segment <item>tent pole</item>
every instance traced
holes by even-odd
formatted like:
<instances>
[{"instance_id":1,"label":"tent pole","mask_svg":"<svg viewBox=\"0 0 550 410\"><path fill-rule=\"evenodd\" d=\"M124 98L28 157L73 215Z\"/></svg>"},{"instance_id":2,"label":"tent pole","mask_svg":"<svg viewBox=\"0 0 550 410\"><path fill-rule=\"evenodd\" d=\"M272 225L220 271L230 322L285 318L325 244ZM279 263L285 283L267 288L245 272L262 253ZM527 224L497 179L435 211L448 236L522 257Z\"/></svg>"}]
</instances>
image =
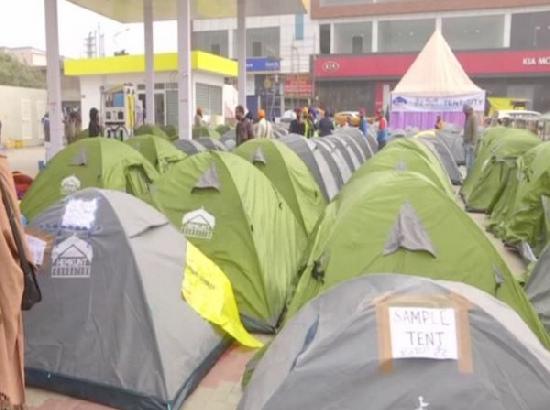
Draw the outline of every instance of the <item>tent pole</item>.
<instances>
[{"instance_id":1,"label":"tent pole","mask_svg":"<svg viewBox=\"0 0 550 410\"><path fill-rule=\"evenodd\" d=\"M58 29L58 23L57 0L44 0L45 22L46 49L47 65L47 103L49 119L50 135L50 142L46 144L46 161L50 160L57 152L64 148L64 132L62 106L61 87L61 74Z\"/></svg>"},{"instance_id":2,"label":"tent pole","mask_svg":"<svg viewBox=\"0 0 550 410\"><path fill-rule=\"evenodd\" d=\"M246 108L246 101L247 91L246 87L247 79L246 63L247 55L247 46L246 23L246 0L237 0L237 43L238 71L238 100L239 104Z\"/></svg>"},{"instance_id":3,"label":"tent pole","mask_svg":"<svg viewBox=\"0 0 550 410\"><path fill-rule=\"evenodd\" d=\"M178 116L179 139L191 139L192 135L191 106L192 102L191 59L191 21L190 0L177 0L178 10L177 30L178 34Z\"/></svg>"},{"instance_id":4,"label":"tent pole","mask_svg":"<svg viewBox=\"0 0 550 410\"><path fill-rule=\"evenodd\" d=\"M154 21L153 10L153 4L152 0L143 0L144 37L145 65L145 85L146 97L145 101L146 107L145 119L144 123L154 125L155 123L155 112L154 87L155 83L154 64L154 30L153 25Z\"/></svg>"}]
</instances>

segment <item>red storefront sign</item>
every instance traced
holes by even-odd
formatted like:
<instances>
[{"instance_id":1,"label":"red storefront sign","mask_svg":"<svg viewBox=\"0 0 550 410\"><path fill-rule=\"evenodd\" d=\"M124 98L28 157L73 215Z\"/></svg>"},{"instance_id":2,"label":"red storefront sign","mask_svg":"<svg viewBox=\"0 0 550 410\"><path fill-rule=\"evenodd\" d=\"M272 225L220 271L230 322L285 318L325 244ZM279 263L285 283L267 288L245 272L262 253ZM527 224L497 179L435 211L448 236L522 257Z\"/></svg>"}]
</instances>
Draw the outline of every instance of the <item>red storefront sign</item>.
<instances>
[{"instance_id":1,"label":"red storefront sign","mask_svg":"<svg viewBox=\"0 0 550 410\"><path fill-rule=\"evenodd\" d=\"M309 75L290 75L285 78L284 89L285 96L305 97L309 97L312 95L313 89L312 81Z\"/></svg>"},{"instance_id":2,"label":"red storefront sign","mask_svg":"<svg viewBox=\"0 0 550 410\"><path fill-rule=\"evenodd\" d=\"M402 77L416 58L417 54L370 54L357 56L316 56L314 63L314 72L317 79L339 78L390 77ZM455 54L469 76L497 75L540 74L550 74L550 50L522 51L459 52ZM439 63L434 60L434 64Z\"/></svg>"}]
</instances>

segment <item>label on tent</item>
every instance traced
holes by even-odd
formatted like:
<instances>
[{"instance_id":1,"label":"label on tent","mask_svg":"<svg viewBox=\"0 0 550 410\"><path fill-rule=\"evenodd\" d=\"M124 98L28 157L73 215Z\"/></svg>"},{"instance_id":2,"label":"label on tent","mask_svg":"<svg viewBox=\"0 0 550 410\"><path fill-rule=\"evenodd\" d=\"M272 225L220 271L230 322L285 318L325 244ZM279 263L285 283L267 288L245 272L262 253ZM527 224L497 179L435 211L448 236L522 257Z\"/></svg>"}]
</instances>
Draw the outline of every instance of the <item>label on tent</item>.
<instances>
[{"instance_id":1,"label":"label on tent","mask_svg":"<svg viewBox=\"0 0 550 410\"><path fill-rule=\"evenodd\" d=\"M97 198L90 201L77 199L68 201L65 207L65 212L62 221L62 226L67 227L73 227L90 229L96 217L97 207L98 209Z\"/></svg>"},{"instance_id":2,"label":"label on tent","mask_svg":"<svg viewBox=\"0 0 550 410\"><path fill-rule=\"evenodd\" d=\"M93 256L93 249L90 244L74 235L54 246L52 253L52 259L51 278L90 278L91 272L91 267Z\"/></svg>"},{"instance_id":3,"label":"label on tent","mask_svg":"<svg viewBox=\"0 0 550 410\"><path fill-rule=\"evenodd\" d=\"M31 253L32 257L32 261L34 265L38 266L42 265L44 260L45 250L47 246L47 242L41 239L31 235L27 234L26 233L26 237L28 248Z\"/></svg>"},{"instance_id":4,"label":"label on tent","mask_svg":"<svg viewBox=\"0 0 550 410\"><path fill-rule=\"evenodd\" d=\"M184 279L182 285L182 294L187 303L203 318L213 324L217 325L243 345L250 347L261 347L262 343L249 334L242 324L230 281L217 265L203 254L198 249L188 242L187 247L187 258Z\"/></svg>"},{"instance_id":5,"label":"label on tent","mask_svg":"<svg viewBox=\"0 0 550 410\"><path fill-rule=\"evenodd\" d=\"M203 207L199 209L185 214L182 219L182 232L186 237L191 238L210 240L212 237L216 223L216 219L215 216L207 212Z\"/></svg>"},{"instance_id":6,"label":"label on tent","mask_svg":"<svg viewBox=\"0 0 550 410\"><path fill-rule=\"evenodd\" d=\"M66 196L76 192L80 189L81 185L81 182L76 176L72 175L71 176L64 178L61 182L60 190L62 195Z\"/></svg>"},{"instance_id":7,"label":"label on tent","mask_svg":"<svg viewBox=\"0 0 550 410\"><path fill-rule=\"evenodd\" d=\"M458 349L455 310L450 308L398 307L389 307L389 319L392 357L397 359L402 358L412 358L451 359L458 360Z\"/></svg>"}]
</instances>

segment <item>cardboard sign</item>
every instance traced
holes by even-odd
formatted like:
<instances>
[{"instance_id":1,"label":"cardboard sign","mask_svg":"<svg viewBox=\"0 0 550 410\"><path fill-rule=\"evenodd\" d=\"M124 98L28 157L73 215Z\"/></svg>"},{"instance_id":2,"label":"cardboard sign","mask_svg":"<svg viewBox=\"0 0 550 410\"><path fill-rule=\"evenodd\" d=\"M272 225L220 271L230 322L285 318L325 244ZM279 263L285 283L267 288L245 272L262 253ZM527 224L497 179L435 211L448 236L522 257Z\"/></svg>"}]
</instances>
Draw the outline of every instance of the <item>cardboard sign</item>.
<instances>
[{"instance_id":1,"label":"cardboard sign","mask_svg":"<svg viewBox=\"0 0 550 410\"><path fill-rule=\"evenodd\" d=\"M388 307L391 344L391 354L394 359L407 358L425 358L442 360L447 359L458 360L457 332L455 314L455 310L451 308L428 308L416 307Z\"/></svg>"},{"instance_id":2,"label":"cardboard sign","mask_svg":"<svg viewBox=\"0 0 550 410\"><path fill-rule=\"evenodd\" d=\"M43 264L45 252L47 246L47 242L41 239L31 235L27 234L26 233L26 237L28 248L32 256L32 261L35 266L39 266Z\"/></svg>"},{"instance_id":3,"label":"cardboard sign","mask_svg":"<svg viewBox=\"0 0 550 410\"><path fill-rule=\"evenodd\" d=\"M95 199L88 201L78 199L79 200L71 200L66 204L62 222L62 226L67 227L73 227L90 229L96 217L96 213L98 206L97 199Z\"/></svg>"}]
</instances>

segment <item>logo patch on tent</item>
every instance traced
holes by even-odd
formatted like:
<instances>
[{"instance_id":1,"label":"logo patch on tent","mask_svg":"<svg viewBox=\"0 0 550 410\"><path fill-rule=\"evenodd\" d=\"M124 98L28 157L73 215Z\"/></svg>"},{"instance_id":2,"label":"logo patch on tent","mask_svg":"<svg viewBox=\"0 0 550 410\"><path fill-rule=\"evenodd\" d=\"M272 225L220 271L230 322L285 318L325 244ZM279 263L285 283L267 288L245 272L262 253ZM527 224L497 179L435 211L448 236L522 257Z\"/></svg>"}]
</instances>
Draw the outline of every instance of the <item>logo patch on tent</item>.
<instances>
[{"instance_id":1,"label":"logo patch on tent","mask_svg":"<svg viewBox=\"0 0 550 410\"><path fill-rule=\"evenodd\" d=\"M417 408L414 410L422 410L427 409L430 405L429 403L425 402L423 397L421 396L418 397L419 404Z\"/></svg>"},{"instance_id":2,"label":"logo patch on tent","mask_svg":"<svg viewBox=\"0 0 550 410\"><path fill-rule=\"evenodd\" d=\"M51 278L89 278L91 273L91 265L93 257L93 249L89 243L73 235L54 247L52 253L52 261Z\"/></svg>"},{"instance_id":3,"label":"logo patch on tent","mask_svg":"<svg viewBox=\"0 0 550 410\"><path fill-rule=\"evenodd\" d=\"M199 209L185 214L182 219L182 232L187 238L192 238L211 240L216 223L216 217L207 212L203 207Z\"/></svg>"},{"instance_id":4,"label":"logo patch on tent","mask_svg":"<svg viewBox=\"0 0 550 410\"><path fill-rule=\"evenodd\" d=\"M80 189L81 185L81 184L80 180L74 175L65 178L61 181L60 190L61 194L65 196L76 192Z\"/></svg>"}]
</instances>

